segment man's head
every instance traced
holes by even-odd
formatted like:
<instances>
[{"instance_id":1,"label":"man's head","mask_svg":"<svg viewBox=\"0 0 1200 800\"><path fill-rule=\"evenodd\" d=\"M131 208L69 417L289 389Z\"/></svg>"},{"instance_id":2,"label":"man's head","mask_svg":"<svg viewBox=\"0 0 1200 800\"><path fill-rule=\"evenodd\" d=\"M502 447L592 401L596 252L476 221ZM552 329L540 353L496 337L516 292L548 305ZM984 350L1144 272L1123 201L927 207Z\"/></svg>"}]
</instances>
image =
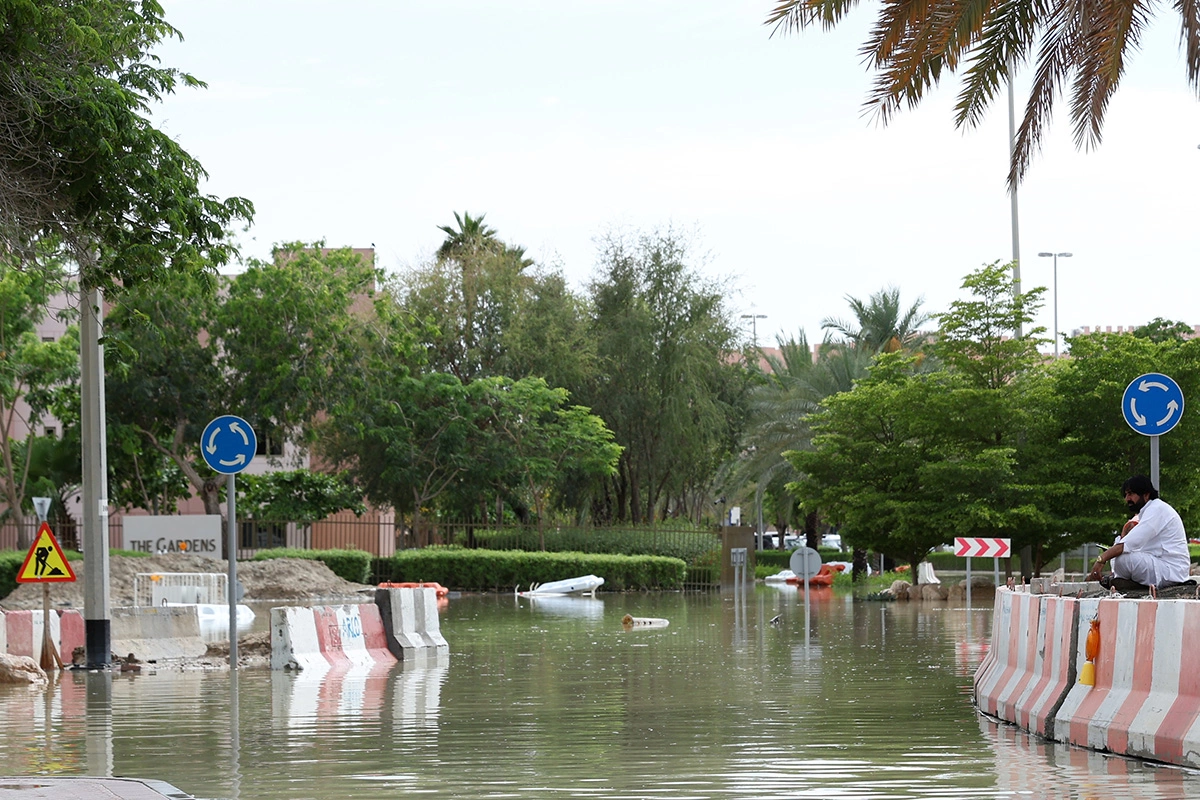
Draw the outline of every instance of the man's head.
<instances>
[{"instance_id":1,"label":"man's head","mask_svg":"<svg viewBox=\"0 0 1200 800\"><path fill-rule=\"evenodd\" d=\"M1123 484L1122 489L1127 506L1131 514L1138 513L1149 500L1157 499L1159 495L1149 477L1142 475L1137 475L1130 478Z\"/></svg>"}]
</instances>

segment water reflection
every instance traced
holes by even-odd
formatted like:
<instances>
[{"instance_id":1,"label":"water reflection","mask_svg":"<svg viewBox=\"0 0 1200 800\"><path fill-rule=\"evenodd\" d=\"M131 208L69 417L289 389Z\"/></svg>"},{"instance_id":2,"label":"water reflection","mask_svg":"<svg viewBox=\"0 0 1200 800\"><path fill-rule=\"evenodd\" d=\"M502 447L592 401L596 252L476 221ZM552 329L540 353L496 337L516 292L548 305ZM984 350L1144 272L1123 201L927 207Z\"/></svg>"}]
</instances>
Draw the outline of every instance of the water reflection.
<instances>
[{"instance_id":1,"label":"water reflection","mask_svg":"<svg viewBox=\"0 0 1200 800\"><path fill-rule=\"evenodd\" d=\"M510 596L465 597L448 605L440 622L452 655L385 668L351 667L295 673L243 670L238 673L66 674L48 693L0 686L0 711L9 730L0 739L0 760L7 774L85 774L159 778L201 797L243 800L377 798L417 792L435 798L482 797L698 798L759 797L913 798L926 796L1167 799L1200 794L1195 775L1043 742L977 717L969 701L970 678L988 641L990 609L957 605L854 602L843 595L812 597L806 646L803 593L791 587L714 595L611 595L600 599L556 598L570 603L517 602ZM624 614L669 619L670 627L626 632L619 623Z\"/></svg>"}]
</instances>

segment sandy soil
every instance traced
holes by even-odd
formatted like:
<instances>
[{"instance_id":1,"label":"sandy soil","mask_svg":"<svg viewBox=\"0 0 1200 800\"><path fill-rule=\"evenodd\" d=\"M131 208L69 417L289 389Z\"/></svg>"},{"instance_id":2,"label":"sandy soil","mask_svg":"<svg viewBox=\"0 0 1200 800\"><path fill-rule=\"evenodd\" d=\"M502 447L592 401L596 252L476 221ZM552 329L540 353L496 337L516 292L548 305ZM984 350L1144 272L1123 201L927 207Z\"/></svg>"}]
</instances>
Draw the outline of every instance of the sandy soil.
<instances>
[{"instance_id":1,"label":"sandy soil","mask_svg":"<svg viewBox=\"0 0 1200 800\"><path fill-rule=\"evenodd\" d=\"M361 602L372 599L374 587L345 581L319 561L285 558L261 561L239 562L237 566L238 579L245 589L244 601L281 601L291 603L328 603ZM169 572L212 572L226 574L228 562L190 555L173 554L143 558L115 557L110 558L110 603L116 607L133 605L134 576L138 573ZM238 639L238 662L241 667L269 667L270 651L269 632L243 634ZM171 664L143 665L137 670L182 669L228 669L229 647L227 641L209 645L207 654L200 658ZM76 566L77 582L51 584L51 603L55 608L84 608L84 577L82 568ZM22 584L0 602L0 610L38 609L42 608L42 586L37 584Z\"/></svg>"}]
</instances>

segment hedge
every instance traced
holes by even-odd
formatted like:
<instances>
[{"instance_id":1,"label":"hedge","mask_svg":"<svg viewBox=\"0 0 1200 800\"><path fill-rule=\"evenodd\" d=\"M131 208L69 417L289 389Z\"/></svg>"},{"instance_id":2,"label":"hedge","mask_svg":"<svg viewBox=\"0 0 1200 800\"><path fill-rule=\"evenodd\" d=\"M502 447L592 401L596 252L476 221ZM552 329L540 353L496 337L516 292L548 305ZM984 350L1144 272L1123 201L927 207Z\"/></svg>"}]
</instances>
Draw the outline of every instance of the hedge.
<instances>
[{"instance_id":1,"label":"hedge","mask_svg":"<svg viewBox=\"0 0 1200 800\"><path fill-rule=\"evenodd\" d=\"M329 550L310 550L291 548L273 548L259 551L252 560L259 561L280 558L294 558L320 561L328 566L332 572L345 580L357 583L368 583L372 558L371 554L360 550L333 549Z\"/></svg>"},{"instance_id":2,"label":"hedge","mask_svg":"<svg viewBox=\"0 0 1200 800\"><path fill-rule=\"evenodd\" d=\"M756 555L756 565L775 567L776 571L790 568L790 560L794 550L757 550ZM827 548L821 547L817 549L823 563L831 561L851 561L851 554L843 552L835 548Z\"/></svg>"},{"instance_id":3,"label":"hedge","mask_svg":"<svg viewBox=\"0 0 1200 800\"><path fill-rule=\"evenodd\" d=\"M683 559L661 556L634 556L569 552L544 552L477 550L431 547L417 550L405 550L389 558L377 560L376 571L382 581L405 582L437 582L448 588L471 591L506 590L591 574L605 578L604 590L616 591L639 589L677 590L682 588L687 569Z\"/></svg>"}]
</instances>

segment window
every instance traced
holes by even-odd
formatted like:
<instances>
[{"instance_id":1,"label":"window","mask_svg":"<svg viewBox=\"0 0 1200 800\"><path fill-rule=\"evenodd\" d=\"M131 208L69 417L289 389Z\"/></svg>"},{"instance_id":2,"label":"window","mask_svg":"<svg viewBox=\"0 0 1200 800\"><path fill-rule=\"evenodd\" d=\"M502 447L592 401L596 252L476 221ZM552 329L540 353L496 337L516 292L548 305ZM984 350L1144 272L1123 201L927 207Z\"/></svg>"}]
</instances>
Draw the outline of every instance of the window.
<instances>
[{"instance_id":1,"label":"window","mask_svg":"<svg viewBox=\"0 0 1200 800\"><path fill-rule=\"evenodd\" d=\"M44 435L49 438L57 438L57 431L55 427L48 426L44 428Z\"/></svg>"},{"instance_id":2,"label":"window","mask_svg":"<svg viewBox=\"0 0 1200 800\"><path fill-rule=\"evenodd\" d=\"M257 437L255 456L283 456L283 447L281 439L275 435L270 435L264 434Z\"/></svg>"}]
</instances>

